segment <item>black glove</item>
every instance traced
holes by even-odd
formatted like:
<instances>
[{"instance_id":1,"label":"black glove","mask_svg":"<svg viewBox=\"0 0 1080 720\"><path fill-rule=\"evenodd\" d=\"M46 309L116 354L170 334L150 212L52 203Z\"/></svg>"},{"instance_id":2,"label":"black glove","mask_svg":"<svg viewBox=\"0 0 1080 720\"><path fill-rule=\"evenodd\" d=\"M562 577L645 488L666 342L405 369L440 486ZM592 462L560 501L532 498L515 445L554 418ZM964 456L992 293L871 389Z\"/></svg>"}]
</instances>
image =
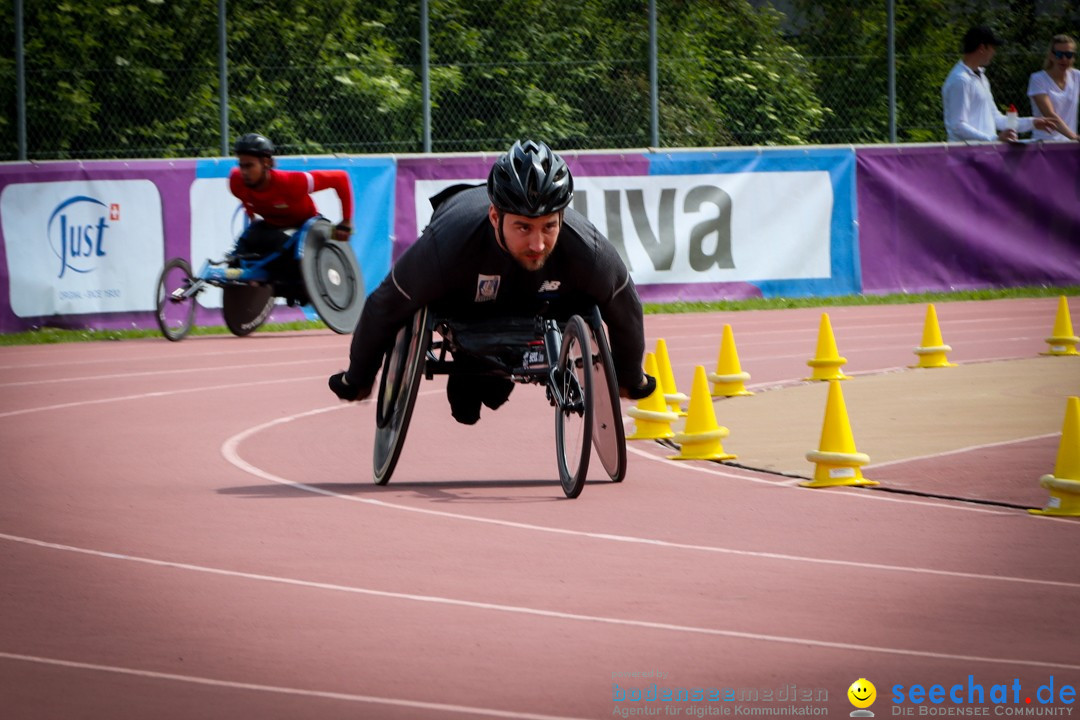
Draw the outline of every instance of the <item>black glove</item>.
<instances>
[{"instance_id":1,"label":"black glove","mask_svg":"<svg viewBox=\"0 0 1080 720\"><path fill-rule=\"evenodd\" d=\"M656 390L657 383L655 378L643 372L644 383L636 388L625 388L626 397L633 400L640 400L649 396Z\"/></svg>"},{"instance_id":2,"label":"black glove","mask_svg":"<svg viewBox=\"0 0 1080 720\"><path fill-rule=\"evenodd\" d=\"M350 223L343 221L334 226L334 239L341 241L347 241L352 233L353 229Z\"/></svg>"},{"instance_id":3,"label":"black glove","mask_svg":"<svg viewBox=\"0 0 1080 720\"><path fill-rule=\"evenodd\" d=\"M340 372L331 376L328 381L329 388L341 399L348 401L354 401L367 397L371 390L362 394L360 387L350 384L347 380L345 372Z\"/></svg>"}]
</instances>

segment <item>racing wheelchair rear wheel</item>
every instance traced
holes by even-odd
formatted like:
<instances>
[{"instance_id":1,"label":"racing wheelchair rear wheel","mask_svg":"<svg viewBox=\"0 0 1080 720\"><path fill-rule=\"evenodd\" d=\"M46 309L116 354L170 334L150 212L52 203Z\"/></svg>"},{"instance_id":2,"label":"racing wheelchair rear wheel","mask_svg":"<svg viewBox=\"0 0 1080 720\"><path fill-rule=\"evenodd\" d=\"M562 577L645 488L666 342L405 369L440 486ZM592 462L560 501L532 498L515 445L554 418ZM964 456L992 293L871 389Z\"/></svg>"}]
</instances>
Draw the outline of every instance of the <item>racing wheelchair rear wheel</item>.
<instances>
[{"instance_id":1,"label":"racing wheelchair rear wheel","mask_svg":"<svg viewBox=\"0 0 1080 720\"><path fill-rule=\"evenodd\" d=\"M418 390L431 337L431 330L428 326L428 312L426 308L417 311L411 322L399 331L392 350L385 357L377 395L376 429L374 448L374 483L384 485L389 481L403 446Z\"/></svg>"},{"instance_id":2,"label":"racing wheelchair rear wheel","mask_svg":"<svg viewBox=\"0 0 1080 720\"><path fill-rule=\"evenodd\" d=\"M250 334L263 324L269 316L274 306L273 286L257 284L255 285L227 285L223 287L223 318L228 329L236 336L245 336Z\"/></svg>"},{"instance_id":3,"label":"racing wheelchair rear wheel","mask_svg":"<svg viewBox=\"0 0 1080 720\"><path fill-rule=\"evenodd\" d=\"M195 292L189 292L195 282L189 262L181 258L173 258L165 264L157 282L156 310L155 319L164 336L171 341L178 341L187 336L193 325L195 309Z\"/></svg>"},{"instance_id":4,"label":"racing wheelchair rear wheel","mask_svg":"<svg viewBox=\"0 0 1080 720\"><path fill-rule=\"evenodd\" d=\"M579 315L573 315L567 323L563 333L558 365L555 373L556 414L556 443L560 480L564 493L569 498L576 498L583 489L588 469L591 449L593 413L593 384L592 353L589 329Z\"/></svg>"},{"instance_id":5,"label":"racing wheelchair rear wheel","mask_svg":"<svg viewBox=\"0 0 1080 720\"><path fill-rule=\"evenodd\" d=\"M592 373L594 386L593 397L592 441L599 457L612 482L621 482L625 477L627 466L626 443L618 387L611 351L598 309L594 308L590 324L592 344Z\"/></svg>"}]
</instances>

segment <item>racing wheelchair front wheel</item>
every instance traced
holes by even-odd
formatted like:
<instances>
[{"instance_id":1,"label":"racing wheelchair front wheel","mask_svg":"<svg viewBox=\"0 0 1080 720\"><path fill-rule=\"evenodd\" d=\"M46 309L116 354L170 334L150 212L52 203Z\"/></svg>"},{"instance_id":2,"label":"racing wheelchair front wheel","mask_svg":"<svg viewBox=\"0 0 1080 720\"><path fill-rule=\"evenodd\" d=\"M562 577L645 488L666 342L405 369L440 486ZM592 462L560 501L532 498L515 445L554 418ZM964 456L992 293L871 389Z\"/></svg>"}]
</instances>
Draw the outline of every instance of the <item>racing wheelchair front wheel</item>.
<instances>
[{"instance_id":1,"label":"racing wheelchair front wheel","mask_svg":"<svg viewBox=\"0 0 1080 720\"><path fill-rule=\"evenodd\" d=\"M379 385L376 414L376 428L374 448L374 483L384 485L389 481L402 449L418 391L421 376L430 343L431 332L428 326L428 312L426 308L417 311L411 322L399 331L392 349L385 357Z\"/></svg>"},{"instance_id":2,"label":"racing wheelchair front wheel","mask_svg":"<svg viewBox=\"0 0 1080 720\"><path fill-rule=\"evenodd\" d=\"M157 287L155 319L164 336L171 341L180 341L189 333L193 325L195 309L195 296L198 290L193 290L195 280L189 263L181 258L173 258L165 264L158 280Z\"/></svg>"},{"instance_id":3,"label":"racing wheelchair front wheel","mask_svg":"<svg viewBox=\"0 0 1080 720\"><path fill-rule=\"evenodd\" d=\"M565 495L569 498L576 498L582 491L587 473L592 445L593 397L593 384L592 353L589 329L580 316L573 315L567 323L563 333L558 365L554 374L556 402L556 443L560 480Z\"/></svg>"},{"instance_id":4,"label":"racing wheelchair front wheel","mask_svg":"<svg viewBox=\"0 0 1080 720\"><path fill-rule=\"evenodd\" d=\"M625 477L627 466L627 457L625 435L619 398L618 384L615 373L612 355L599 311L594 308L590 330L593 343L592 368L594 387L594 398L592 426L592 441L599 457L612 482L621 482Z\"/></svg>"}]
</instances>

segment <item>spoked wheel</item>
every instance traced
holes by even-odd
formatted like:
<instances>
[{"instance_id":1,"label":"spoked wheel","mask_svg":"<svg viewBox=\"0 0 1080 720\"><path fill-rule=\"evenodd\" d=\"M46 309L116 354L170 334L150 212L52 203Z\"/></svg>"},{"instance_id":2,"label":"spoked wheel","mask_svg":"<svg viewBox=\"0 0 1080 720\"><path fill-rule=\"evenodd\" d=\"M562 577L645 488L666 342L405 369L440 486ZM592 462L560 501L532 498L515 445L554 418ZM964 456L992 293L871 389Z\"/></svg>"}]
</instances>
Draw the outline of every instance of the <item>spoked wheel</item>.
<instances>
[{"instance_id":1,"label":"spoked wheel","mask_svg":"<svg viewBox=\"0 0 1080 720\"><path fill-rule=\"evenodd\" d=\"M610 348L599 313L595 310L590 331L592 341L592 375L594 383L592 441L599 457L612 482L620 482L624 479L627 467L626 442L617 382Z\"/></svg>"},{"instance_id":2,"label":"spoked wheel","mask_svg":"<svg viewBox=\"0 0 1080 720\"><path fill-rule=\"evenodd\" d=\"M556 405L556 442L560 479L565 495L569 498L576 498L583 489L589 464L592 437L593 389L592 353L589 330L580 316L575 315L570 318L563 332L559 362L555 376L558 401Z\"/></svg>"},{"instance_id":3,"label":"spoked wheel","mask_svg":"<svg viewBox=\"0 0 1080 720\"><path fill-rule=\"evenodd\" d=\"M171 341L178 341L187 336L193 325L195 309L195 296L197 292L190 292L196 281L188 262L181 258L174 258L165 264L157 282L156 311L156 320L164 336Z\"/></svg>"},{"instance_id":4,"label":"spoked wheel","mask_svg":"<svg viewBox=\"0 0 1080 720\"><path fill-rule=\"evenodd\" d=\"M400 329L393 347L384 360L377 399L376 430L374 448L374 480L377 485L384 485L389 481L403 446L418 390L431 335L427 322L427 308L417 312L410 324Z\"/></svg>"},{"instance_id":5,"label":"spoked wheel","mask_svg":"<svg viewBox=\"0 0 1080 720\"><path fill-rule=\"evenodd\" d=\"M246 336L258 329L268 318L274 306L273 288L268 285L228 285L223 288L223 318L228 329L236 336Z\"/></svg>"}]
</instances>

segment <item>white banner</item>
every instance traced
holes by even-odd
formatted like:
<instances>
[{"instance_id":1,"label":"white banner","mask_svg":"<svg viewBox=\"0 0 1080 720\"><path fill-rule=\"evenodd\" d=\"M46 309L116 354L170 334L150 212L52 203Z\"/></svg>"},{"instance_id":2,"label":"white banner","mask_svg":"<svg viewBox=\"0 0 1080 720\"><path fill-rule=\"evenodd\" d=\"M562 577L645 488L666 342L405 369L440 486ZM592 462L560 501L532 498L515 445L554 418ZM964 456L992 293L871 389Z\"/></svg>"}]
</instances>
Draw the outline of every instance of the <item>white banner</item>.
<instances>
[{"instance_id":1,"label":"white banner","mask_svg":"<svg viewBox=\"0 0 1080 720\"><path fill-rule=\"evenodd\" d=\"M0 196L0 217L10 278L10 306L19 317L155 310L155 285L163 263L164 238L161 197L155 184L148 180L95 180L42 183L17 183L6 186Z\"/></svg>"},{"instance_id":2,"label":"white banner","mask_svg":"<svg viewBox=\"0 0 1080 720\"><path fill-rule=\"evenodd\" d=\"M190 191L191 221L191 261L193 272L197 274L207 260L219 261L234 247L236 240L249 224L242 203L230 191L228 178L199 178L192 183ZM312 198L321 214L335 224L343 218L340 200L333 189L325 189L312 194ZM207 308L222 308L222 292L220 288L208 287L196 297L199 304Z\"/></svg>"},{"instance_id":3,"label":"white banner","mask_svg":"<svg viewBox=\"0 0 1080 720\"><path fill-rule=\"evenodd\" d=\"M584 214L619 250L637 284L736 282L830 278L830 227L834 198L829 173L825 170L609 177L592 176L576 177L573 207ZM415 191L417 228L426 227L432 212L428 199L440 190L455 183L481 183L481 179L417 180Z\"/></svg>"}]
</instances>

